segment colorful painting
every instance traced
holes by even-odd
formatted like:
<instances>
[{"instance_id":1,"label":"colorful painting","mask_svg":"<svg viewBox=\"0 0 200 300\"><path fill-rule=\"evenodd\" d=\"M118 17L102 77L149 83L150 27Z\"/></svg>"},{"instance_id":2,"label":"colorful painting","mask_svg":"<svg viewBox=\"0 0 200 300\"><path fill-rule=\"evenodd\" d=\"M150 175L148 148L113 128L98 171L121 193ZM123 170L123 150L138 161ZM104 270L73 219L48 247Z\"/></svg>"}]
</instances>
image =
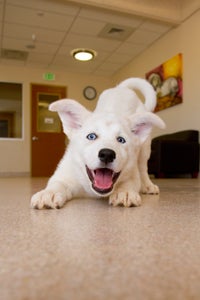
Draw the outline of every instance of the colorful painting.
<instances>
[{"instance_id":1,"label":"colorful painting","mask_svg":"<svg viewBox=\"0 0 200 300\"><path fill-rule=\"evenodd\" d=\"M182 73L182 54L179 54L147 73L146 74L146 79L151 83L155 90L157 94L157 105L154 111L159 111L181 103L182 103L183 99L183 95L182 88L183 84Z\"/></svg>"}]
</instances>

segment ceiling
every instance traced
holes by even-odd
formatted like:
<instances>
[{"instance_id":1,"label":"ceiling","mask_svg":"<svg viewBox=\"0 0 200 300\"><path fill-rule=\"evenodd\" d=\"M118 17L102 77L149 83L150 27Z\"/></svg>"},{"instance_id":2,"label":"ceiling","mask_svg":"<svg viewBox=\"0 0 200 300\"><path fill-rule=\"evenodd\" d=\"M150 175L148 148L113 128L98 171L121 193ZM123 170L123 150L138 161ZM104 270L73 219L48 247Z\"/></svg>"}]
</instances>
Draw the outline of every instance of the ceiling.
<instances>
[{"instance_id":1,"label":"ceiling","mask_svg":"<svg viewBox=\"0 0 200 300\"><path fill-rule=\"evenodd\" d=\"M5 65L20 66L35 68L44 68L50 71L59 70L70 72L89 74L99 76L110 76L122 68L153 43L170 30L181 23L184 18L185 18L197 9L200 1L194 0L189 1L190 7L183 6L183 2L188 4L188 0L170 0L166 1L154 0L117 0L119 1L108 0L102 9L102 0L73 0L69 1L65 0L0 0L0 46L1 52L0 63ZM76 48L87 48L94 49L97 53L96 57L93 61L87 62L78 62L71 56L70 51Z\"/></svg>"}]
</instances>

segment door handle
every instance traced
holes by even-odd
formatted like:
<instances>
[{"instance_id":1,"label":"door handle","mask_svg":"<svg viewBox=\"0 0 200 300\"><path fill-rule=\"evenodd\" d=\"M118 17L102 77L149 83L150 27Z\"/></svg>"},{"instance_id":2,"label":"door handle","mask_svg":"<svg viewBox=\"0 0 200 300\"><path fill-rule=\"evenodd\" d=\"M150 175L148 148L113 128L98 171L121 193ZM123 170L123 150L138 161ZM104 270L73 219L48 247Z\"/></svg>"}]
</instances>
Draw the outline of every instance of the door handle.
<instances>
[{"instance_id":1,"label":"door handle","mask_svg":"<svg viewBox=\"0 0 200 300\"><path fill-rule=\"evenodd\" d=\"M39 138L37 136L33 136L32 139L33 141L37 141Z\"/></svg>"}]
</instances>

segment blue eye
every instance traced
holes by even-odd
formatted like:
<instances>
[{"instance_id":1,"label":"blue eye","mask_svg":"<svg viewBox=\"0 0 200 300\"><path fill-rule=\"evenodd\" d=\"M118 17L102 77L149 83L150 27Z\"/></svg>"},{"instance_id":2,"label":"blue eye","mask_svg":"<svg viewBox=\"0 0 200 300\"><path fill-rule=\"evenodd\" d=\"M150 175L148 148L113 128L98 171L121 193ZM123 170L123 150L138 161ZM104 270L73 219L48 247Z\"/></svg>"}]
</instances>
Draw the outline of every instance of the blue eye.
<instances>
[{"instance_id":1,"label":"blue eye","mask_svg":"<svg viewBox=\"0 0 200 300\"><path fill-rule=\"evenodd\" d=\"M123 144L127 142L126 141L125 138L124 138L120 136L116 138L118 139L117 140L118 142Z\"/></svg>"},{"instance_id":2,"label":"blue eye","mask_svg":"<svg viewBox=\"0 0 200 300\"><path fill-rule=\"evenodd\" d=\"M87 139L90 140L96 140L97 139L97 135L95 133L91 133L87 135Z\"/></svg>"}]
</instances>

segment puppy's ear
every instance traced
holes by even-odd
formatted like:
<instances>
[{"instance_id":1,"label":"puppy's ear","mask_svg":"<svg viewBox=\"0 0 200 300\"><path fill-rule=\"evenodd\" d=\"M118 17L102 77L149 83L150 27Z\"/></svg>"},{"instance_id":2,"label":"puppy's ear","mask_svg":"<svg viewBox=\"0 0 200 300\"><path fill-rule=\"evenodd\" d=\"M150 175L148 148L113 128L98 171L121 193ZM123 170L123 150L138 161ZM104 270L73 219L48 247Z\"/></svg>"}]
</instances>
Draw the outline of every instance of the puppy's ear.
<instances>
[{"instance_id":1,"label":"puppy's ear","mask_svg":"<svg viewBox=\"0 0 200 300\"><path fill-rule=\"evenodd\" d=\"M153 126L163 129L166 127L165 124L160 117L159 117L153 113L149 112L144 112L140 113L136 113L129 117L131 124L131 131L137 136L138 136L142 144L146 140L150 134L152 130Z\"/></svg>"},{"instance_id":2,"label":"puppy's ear","mask_svg":"<svg viewBox=\"0 0 200 300\"><path fill-rule=\"evenodd\" d=\"M73 129L74 130L81 128L84 122L91 113L90 111L86 109L86 108L76 101L71 99L63 99L54 102L50 104L49 109L51 111L57 111L62 122L65 134L70 135Z\"/></svg>"}]
</instances>

